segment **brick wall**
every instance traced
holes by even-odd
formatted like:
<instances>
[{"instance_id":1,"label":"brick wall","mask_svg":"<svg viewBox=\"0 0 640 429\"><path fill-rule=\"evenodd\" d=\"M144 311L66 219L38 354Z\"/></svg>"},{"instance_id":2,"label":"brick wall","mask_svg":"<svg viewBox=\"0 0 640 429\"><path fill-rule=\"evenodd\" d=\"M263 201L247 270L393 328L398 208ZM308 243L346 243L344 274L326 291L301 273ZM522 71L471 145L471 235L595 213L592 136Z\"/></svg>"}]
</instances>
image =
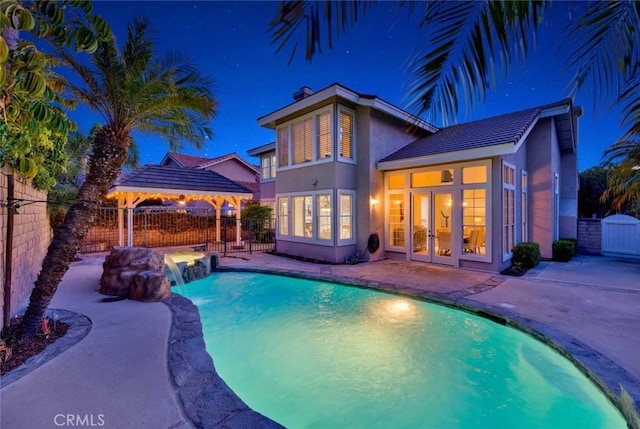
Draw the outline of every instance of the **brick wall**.
<instances>
[{"instance_id":1,"label":"brick wall","mask_svg":"<svg viewBox=\"0 0 640 429\"><path fill-rule=\"evenodd\" d=\"M11 282L11 315L15 315L20 306L26 303L38 274L52 236L46 204L42 202L24 204L30 201L44 201L47 197L46 193L32 188L29 183L14 175L14 198L25 200L18 209L18 214L14 215L12 258L11 265L12 269ZM7 198L8 186L12 169L3 166L0 171L0 234L0 289L2 311L4 315L4 302L5 274L7 266L7 221L8 215ZM0 320L0 327L4 321Z\"/></svg>"},{"instance_id":2,"label":"brick wall","mask_svg":"<svg viewBox=\"0 0 640 429\"><path fill-rule=\"evenodd\" d=\"M601 254L601 219L579 218L578 221L578 235L577 252L583 254L593 254L597 255Z\"/></svg>"}]
</instances>

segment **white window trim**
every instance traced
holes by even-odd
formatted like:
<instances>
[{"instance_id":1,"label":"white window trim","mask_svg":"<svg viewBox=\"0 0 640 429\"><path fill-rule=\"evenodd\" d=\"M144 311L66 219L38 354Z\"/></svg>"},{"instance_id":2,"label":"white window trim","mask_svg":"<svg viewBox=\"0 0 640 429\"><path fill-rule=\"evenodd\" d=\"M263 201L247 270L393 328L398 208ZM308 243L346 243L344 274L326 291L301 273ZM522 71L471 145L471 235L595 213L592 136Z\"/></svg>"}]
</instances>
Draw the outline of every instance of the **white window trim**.
<instances>
[{"instance_id":1,"label":"white window trim","mask_svg":"<svg viewBox=\"0 0 640 429\"><path fill-rule=\"evenodd\" d=\"M384 223L386 232L385 243L385 250L400 252L404 252L408 249L407 240L407 229L409 225L409 220L407 214L407 210L408 190L411 188L405 187L405 189L395 189L391 190L387 189L385 192L385 210ZM402 201L404 213L404 217L402 221L404 238L403 238L404 246L396 246L391 244L391 237L392 233L390 225L390 219L391 195L400 195L403 197ZM388 175L387 177L385 186L388 186ZM405 184L407 178L405 176Z\"/></svg>"},{"instance_id":2,"label":"white window trim","mask_svg":"<svg viewBox=\"0 0 640 429\"><path fill-rule=\"evenodd\" d=\"M317 116L327 113L330 115L330 127L333 131L335 120L332 106L326 106L321 108L308 113L308 114L298 117L282 124L276 128L276 137L279 130L286 128L288 136L288 165L284 166L277 165L276 172L290 170L331 162L335 159L335 150L336 146L335 139L335 133L331 132L332 142L332 151L331 156L318 159L318 143L316 139L318 135L317 128ZM312 130L312 160L307 162L293 164L292 126L303 122L311 118ZM278 143L276 143L276 148L278 151ZM276 158L279 159L278 152Z\"/></svg>"},{"instance_id":3,"label":"white window trim","mask_svg":"<svg viewBox=\"0 0 640 429\"><path fill-rule=\"evenodd\" d=\"M288 238L291 234L290 235L291 230L290 229L291 223L290 219L291 215L290 199L285 195L281 195L277 194L275 198L276 204L275 212L276 224L276 238ZM287 220L287 228L288 234L282 234L280 230L280 222L281 218L280 211L280 197L287 198L287 212L286 216Z\"/></svg>"},{"instance_id":4,"label":"white window trim","mask_svg":"<svg viewBox=\"0 0 640 429\"><path fill-rule=\"evenodd\" d=\"M354 164L356 164L357 160L356 141L357 143L356 126L356 112L353 110L339 104L335 118L335 127L334 152L337 154L339 162ZM353 130L352 137L352 158L345 157L341 156L340 151L340 131L339 127L340 121L340 116L341 112L351 115L352 119L352 126Z\"/></svg>"},{"instance_id":5,"label":"white window trim","mask_svg":"<svg viewBox=\"0 0 640 429\"><path fill-rule=\"evenodd\" d=\"M277 158L275 154L271 154L271 155L261 157L260 160L260 179L261 183L275 182L276 178L275 176L271 176L272 166L273 168L273 162L275 162L276 164L276 168L277 170ZM269 178L264 178L262 174L263 170L263 166L262 165L263 159L267 159L269 164L268 169L270 176Z\"/></svg>"},{"instance_id":6,"label":"white window trim","mask_svg":"<svg viewBox=\"0 0 640 429\"><path fill-rule=\"evenodd\" d=\"M284 241L311 244L325 246L333 246L335 241L335 228L336 222L335 199L333 189L321 189L323 190L303 191L299 192L283 193L276 194L276 202L280 197L284 197L288 198L288 216L287 218L289 235L280 235L280 224L275 225L277 233L276 238ZM295 236L293 233L293 198L298 196L308 196L312 197L313 211L313 215L312 219L313 225L313 233L311 238ZM331 217L330 222L332 226L332 237L330 240L318 238L318 217L317 196L323 194L330 194L332 205ZM277 213L275 218L280 219L279 213Z\"/></svg>"},{"instance_id":7,"label":"white window trim","mask_svg":"<svg viewBox=\"0 0 640 429\"><path fill-rule=\"evenodd\" d=\"M494 177L494 163L492 159L483 159L478 161L463 162L385 172L384 188L385 204L384 216L385 234L384 248L388 251L408 254L410 250L408 241L405 233L405 246L391 246L391 233L389 226L390 194L404 194L405 216L403 224L405 229L410 228L410 216L407 216L407 203L412 192L419 192L427 190L438 192L451 192L454 199L460 199L454 204L459 204L462 199L462 191L466 189L486 189L486 231L485 235L486 255L477 255L456 250L457 260L469 260L487 263L492 263L494 259L493 240L495 232L493 228L493 199L496 191L493 187ZM454 179L453 184L449 183L427 187L411 188L411 174L443 169L453 169ZM487 183L462 184L462 168L478 166L487 166ZM398 189L389 189L390 175L404 175L405 187ZM462 211L454 219L452 228L462 228ZM455 206L456 214L463 206ZM456 245L455 249L461 246Z\"/></svg>"},{"instance_id":8,"label":"white window trim","mask_svg":"<svg viewBox=\"0 0 640 429\"><path fill-rule=\"evenodd\" d=\"M528 190L528 173L524 168L521 172L521 195L520 202L521 206L520 208L521 216L520 220L521 228L521 242L528 242L529 228L529 217L528 213L529 209ZM521 201L525 201L525 206L524 208Z\"/></svg>"},{"instance_id":9,"label":"white window trim","mask_svg":"<svg viewBox=\"0 0 640 429\"><path fill-rule=\"evenodd\" d=\"M553 176L553 216L552 220L553 224L553 241L560 239L560 186L559 175L557 171L554 171Z\"/></svg>"},{"instance_id":10,"label":"white window trim","mask_svg":"<svg viewBox=\"0 0 640 429\"><path fill-rule=\"evenodd\" d=\"M334 236L337 240L337 245L342 246L356 244L357 240L357 208L356 191L354 190L338 189L335 207L333 211L335 220L334 224L336 225ZM352 213L351 211L352 226L351 224L352 232L352 237L349 239L340 239L340 227L341 199L339 198L343 195L351 195Z\"/></svg>"},{"instance_id":11,"label":"white window trim","mask_svg":"<svg viewBox=\"0 0 640 429\"><path fill-rule=\"evenodd\" d=\"M514 178L514 183L517 179L516 172L517 170L515 165L503 160L500 170L501 180L501 211L500 215L501 219L501 235L502 239L501 246L503 258L503 263L512 258L513 254L511 250L505 253L504 248L505 240L508 238L505 236L504 209L504 189L513 190L514 202L513 200L514 220L514 241L513 245L515 246L516 236L515 232L516 218L516 203L515 199L517 194L516 191L516 184L505 184L504 167L507 167L513 170Z\"/></svg>"}]
</instances>

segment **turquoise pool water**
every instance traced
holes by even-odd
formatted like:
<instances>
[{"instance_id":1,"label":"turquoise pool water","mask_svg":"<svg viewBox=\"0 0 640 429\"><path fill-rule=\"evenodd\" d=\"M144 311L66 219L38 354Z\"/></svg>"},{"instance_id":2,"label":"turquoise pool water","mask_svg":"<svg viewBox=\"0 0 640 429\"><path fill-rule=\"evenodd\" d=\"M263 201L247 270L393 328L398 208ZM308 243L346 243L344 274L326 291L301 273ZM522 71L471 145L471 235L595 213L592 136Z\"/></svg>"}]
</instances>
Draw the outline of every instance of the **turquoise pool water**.
<instances>
[{"instance_id":1,"label":"turquoise pool water","mask_svg":"<svg viewBox=\"0 0 640 429\"><path fill-rule=\"evenodd\" d=\"M481 428L544 428L579 429L626 428L624 420L598 389L567 360L543 344L522 333L465 312L379 292L322 282L251 273L219 273L187 285L185 294L199 307L207 349L220 375L249 406L289 428Z\"/></svg>"}]
</instances>

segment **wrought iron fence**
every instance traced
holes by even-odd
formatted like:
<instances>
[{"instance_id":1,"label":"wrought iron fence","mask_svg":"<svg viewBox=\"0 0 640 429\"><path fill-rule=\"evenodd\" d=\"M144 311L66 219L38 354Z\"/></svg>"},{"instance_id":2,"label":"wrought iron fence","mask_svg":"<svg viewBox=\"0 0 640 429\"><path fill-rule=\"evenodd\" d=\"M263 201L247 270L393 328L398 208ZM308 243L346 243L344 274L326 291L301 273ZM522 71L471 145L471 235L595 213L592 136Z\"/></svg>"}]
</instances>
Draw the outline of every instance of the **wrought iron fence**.
<instances>
[{"instance_id":1,"label":"wrought iron fence","mask_svg":"<svg viewBox=\"0 0 640 429\"><path fill-rule=\"evenodd\" d=\"M190 246L195 249L225 253L266 251L275 249L275 224L274 220L248 219L241 219L239 225L234 217L221 217L218 225L214 211L209 209L193 209L154 207L140 207L133 210L133 245L140 247L161 247ZM80 253L96 252L109 250L118 244L118 210L122 211L124 236L126 241L126 236L128 218L126 210L106 207L101 209L100 214L81 244Z\"/></svg>"}]
</instances>

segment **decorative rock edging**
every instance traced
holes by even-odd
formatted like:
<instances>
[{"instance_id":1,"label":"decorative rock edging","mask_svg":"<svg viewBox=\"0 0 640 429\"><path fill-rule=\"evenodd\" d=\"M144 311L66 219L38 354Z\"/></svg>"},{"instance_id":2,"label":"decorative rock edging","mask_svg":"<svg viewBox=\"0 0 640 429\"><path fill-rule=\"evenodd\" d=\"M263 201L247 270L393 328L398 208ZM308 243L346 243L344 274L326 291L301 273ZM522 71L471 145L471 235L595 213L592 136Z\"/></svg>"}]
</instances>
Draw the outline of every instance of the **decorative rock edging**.
<instances>
[{"instance_id":1,"label":"decorative rock edging","mask_svg":"<svg viewBox=\"0 0 640 429\"><path fill-rule=\"evenodd\" d=\"M57 315L57 320L68 325L67 333L48 346L40 353L28 359L19 367L0 377L0 386L3 388L18 380L32 371L36 369L55 357L61 354L82 340L90 331L92 327L92 322L87 316L62 309L51 309L47 311L47 317L51 318L54 313Z\"/></svg>"},{"instance_id":2,"label":"decorative rock edging","mask_svg":"<svg viewBox=\"0 0 640 429\"><path fill-rule=\"evenodd\" d=\"M206 351L198 308L189 300L179 295L174 294L169 298L163 301L172 311L172 324L169 336L168 359L169 370L185 413L197 428L269 428L284 428L281 425L251 409L234 393L216 372L212 359Z\"/></svg>"},{"instance_id":3,"label":"decorative rock edging","mask_svg":"<svg viewBox=\"0 0 640 429\"><path fill-rule=\"evenodd\" d=\"M519 330L552 348L570 361L601 390L613 405L624 415L620 401L621 387L629 394L635 404L636 410L640 409L640 381L609 358L573 337L555 328L538 321L521 316L508 309L481 303L470 298L474 293L459 296L458 291L447 294L429 292L392 284L371 281L364 279L277 269L272 268L266 269L250 267L235 267L231 268L218 268L217 272L251 272L282 275L330 282L380 291L436 303L467 312L489 319L497 323Z\"/></svg>"}]
</instances>

